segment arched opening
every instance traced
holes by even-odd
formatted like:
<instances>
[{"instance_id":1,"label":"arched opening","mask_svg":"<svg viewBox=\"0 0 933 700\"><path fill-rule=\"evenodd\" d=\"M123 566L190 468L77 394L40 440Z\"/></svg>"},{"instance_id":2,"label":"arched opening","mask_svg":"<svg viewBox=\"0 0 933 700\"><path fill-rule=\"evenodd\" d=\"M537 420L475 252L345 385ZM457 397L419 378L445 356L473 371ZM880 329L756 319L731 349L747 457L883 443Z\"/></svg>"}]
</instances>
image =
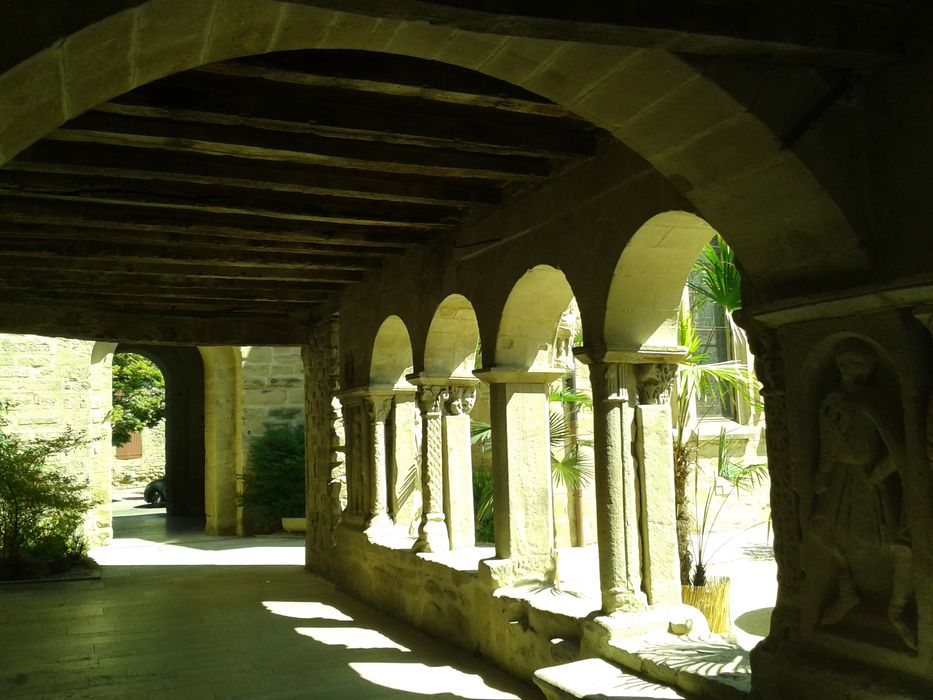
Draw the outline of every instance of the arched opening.
<instances>
[{"instance_id":1,"label":"arched opening","mask_svg":"<svg viewBox=\"0 0 933 700\"><path fill-rule=\"evenodd\" d=\"M111 432L113 449L112 478L114 489L121 489L145 487L143 500L155 507L164 507L165 447L165 381L162 373L156 364L142 355L125 351L112 354L112 395Z\"/></svg>"},{"instance_id":2,"label":"arched opening","mask_svg":"<svg viewBox=\"0 0 933 700\"><path fill-rule=\"evenodd\" d=\"M716 308L723 295L714 287L727 281L708 277L728 271L733 292L738 297L739 274L728 245L701 217L685 212L666 212L649 219L632 237L619 260L608 297L605 324L607 356L632 369L632 392L640 398L633 408L634 475L637 481L636 502L641 584L649 599L680 598L699 607L699 596L722 598L725 608L703 610L715 632L734 632L747 651L768 633L761 610L775 605L775 563L771 552L763 417L744 333L731 323L731 309ZM663 385L660 395L645 399L643 380ZM714 586L727 577L732 585L714 592ZM672 440L655 440L660 427ZM678 565L671 567L675 547Z\"/></svg>"},{"instance_id":3,"label":"arched opening","mask_svg":"<svg viewBox=\"0 0 933 700\"><path fill-rule=\"evenodd\" d=\"M449 395L443 420L442 437L444 452L444 512L451 550L474 547L478 541L489 545L492 505L492 482L490 465L484 460L474 463L471 445L477 426L472 417L478 394L478 382L472 374L479 348L479 330L472 304L462 295L455 294L447 297L439 304L432 318L425 342L424 363L425 376L447 383Z\"/></svg>"},{"instance_id":4,"label":"arched opening","mask_svg":"<svg viewBox=\"0 0 933 700\"><path fill-rule=\"evenodd\" d=\"M382 392L384 410L381 415L383 426L380 433L385 436L382 451L384 462L373 478L386 481L385 493L387 514L402 536L414 537L417 533L422 508L421 485L421 418L415 398L415 387L406 379L413 371L413 356L410 336L404 322L397 316L390 316L382 322L374 338L370 366L370 388Z\"/></svg>"},{"instance_id":5,"label":"arched opening","mask_svg":"<svg viewBox=\"0 0 933 700\"><path fill-rule=\"evenodd\" d=\"M119 343L113 354L133 353L150 359L161 371L165 380L165 499L167 515L203 520L205 512L204 373L204 367L198 350L192 347L145 345Z\"/></svg>"},{"instance_id":6,"label":"arched opening","mask_svg":"<svg viewBox=\"0 0 933 700\"><path fill-rule=\"evenodd\" d=\"M490 415L493 476L495 544L498 558L526 559L543 576L560 580L560 570L555 571L555 552L568 546L587 544L583 498L589 478L568 479L568 474L587 460L585 425L577 404L569 398L585 397L585 387L578 387L572 348L582 328L572 289L561 271L541 264L525 273L515 284L504 305L495 346L495 365L479 374L490 386ZM555 518L555 502L561 506Z\"/></svg>"}]
</instances>

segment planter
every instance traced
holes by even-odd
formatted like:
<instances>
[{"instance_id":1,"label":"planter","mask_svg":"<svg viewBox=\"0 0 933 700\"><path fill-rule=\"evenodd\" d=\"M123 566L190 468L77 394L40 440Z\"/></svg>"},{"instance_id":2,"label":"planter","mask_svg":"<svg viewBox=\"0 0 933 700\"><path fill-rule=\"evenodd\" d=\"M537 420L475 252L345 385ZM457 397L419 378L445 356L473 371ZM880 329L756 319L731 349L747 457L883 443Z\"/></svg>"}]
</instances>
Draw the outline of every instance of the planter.
<instances>
[{"instance_id":1,"label":"planter","mask_svg":"<svg viewBox=\"0 0 933 700\"><path fill-rule=\"evenodd\" d=\"M730 608L730 579L726 577L708 577L706 585L702 586L696 586L688 585L682 586L682 593L683 603L693 606L700 610L706 618L711 632L722 633L728 633L732 630Z\"/></svg>"},{"instance_id":2,"label":"planter","mask_svg":"<svg viewBox=\"0 0 933 700\"><path fill-rule=\"evenodd\" d=\"M281 517L282 528L287 532L292 533L302 533L306 532L306 521L305 517Z\"/></svg>"}]
</instances>

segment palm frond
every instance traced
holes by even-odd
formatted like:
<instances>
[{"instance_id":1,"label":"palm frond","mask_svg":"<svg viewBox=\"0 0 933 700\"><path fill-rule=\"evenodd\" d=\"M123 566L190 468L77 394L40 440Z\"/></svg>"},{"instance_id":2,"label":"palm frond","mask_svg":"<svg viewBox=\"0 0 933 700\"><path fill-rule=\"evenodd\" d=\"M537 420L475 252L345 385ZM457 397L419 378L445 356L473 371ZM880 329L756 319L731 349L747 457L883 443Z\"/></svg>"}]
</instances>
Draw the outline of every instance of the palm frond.
<instances>
[{"instance_id":1,"label":"palm frond","mask_svg":"<svg viewBox=\"0 0 933 700\"><path fill-rule=\"evenodd\" d=\"M688 286L700 303L714 303L723 306L730 314L741 307L741 278L734 260L734 253L725 241L717 234L713 243L706 245L694 266Z\"/></svg>"},{"instance_id":2,"label":"palm frond","mask_svg":"<svg viewBox=\"0 0 933 700\"><path fill-rule=\"evenodd\" d=\"M480 444L485 453L491 449L492 441L492 431L491 424L487 422L471 418L471 423L470 427L471 433L471 444Z\"/></svg>"},{"instance_id":3,"label":"palm frond","mask_svg":"<svg viewBox=\"0 0 933 700\"><path fill-rule=\"evenodd\" d=\"M552 453L551 460L551 468L552 478L556 486L565 486L568 491L577 491L587 486L592 480L594 476L594 466L592 457L588 450L580 449L585 446L579 443L575 443L567 449L563 457L558 460Z\"/></svg>"},{"instance_id":4,"label":"palm frond","mask_svg":"<svg viewBox=\"0 0 933 700\"><path fill-rule=\"evenodd\" d=\"M561 448L572 439L572 433L570 427L562 414L552 410L549 413L549 443L552 450Z\"/></svg>"}]
</instances>

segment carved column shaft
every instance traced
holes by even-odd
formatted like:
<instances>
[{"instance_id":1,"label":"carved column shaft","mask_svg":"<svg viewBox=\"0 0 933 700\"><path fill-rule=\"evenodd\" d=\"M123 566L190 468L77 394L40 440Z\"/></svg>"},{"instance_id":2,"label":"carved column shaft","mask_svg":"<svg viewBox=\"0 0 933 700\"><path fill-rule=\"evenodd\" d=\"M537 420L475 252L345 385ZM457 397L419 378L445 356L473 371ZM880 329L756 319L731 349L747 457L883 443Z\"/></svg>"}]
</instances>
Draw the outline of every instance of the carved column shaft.
<instances>
[{"instance_id":1,"label":"carved column shaft","mask_svg":"<svg viewBox=\"0 0 933 700\"><path fill-rule=\"evenodd\" d=\"M366 412L361 397L344 397L342 401L346 436L346 459L347 503L342 519L351 527L360 527L364 525L366 512L368 508L368 488L369 482L368 473L368 434L363 425L366 420Z\"/></svg>"},{"instance_id":2,"label":"carved column shaft","mask_svg":"<svg viewBox=\"0 0 933 700\"><path fill-rule=\"evenodd\" d=\"M448 532L445 523L444 508L443 473L444 455L442 418L443 414L443 404L449 395L447 386L421 385L418 389L418 401L422 416L422 486L423 510L418 539L414 546L414 550L429 552L444 551L450 548Z\"/></svg>"}]
</instances>

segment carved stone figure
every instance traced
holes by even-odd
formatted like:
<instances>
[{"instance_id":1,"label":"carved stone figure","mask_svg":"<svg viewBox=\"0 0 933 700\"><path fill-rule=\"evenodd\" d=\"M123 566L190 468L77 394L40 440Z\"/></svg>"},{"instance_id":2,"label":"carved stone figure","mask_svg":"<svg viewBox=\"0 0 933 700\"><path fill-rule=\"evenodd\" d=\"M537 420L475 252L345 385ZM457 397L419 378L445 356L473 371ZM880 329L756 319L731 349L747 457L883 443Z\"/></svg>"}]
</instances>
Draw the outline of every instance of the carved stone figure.
<instances>
[{"instance_id":1,"label":"carved stone figure","mask_svg":"<svg viewBox=\"0 0 933 700\"><path fill-rule=\"evenodd\" d=\"M872 380L879 361L876 352L865 342L851 338L837 344L835 361L840 377L838 388L827 393L820 406L820 459L813 480L813 502L802 554L803 566L807 573L803 602L804 628L837 624L853 615L870 620L875 609L886 609L887 618L905 644L916 650L917 639L913 585L911 539L903 504L903 488L899 471L905 459L901 414L890 393L879 389Z\"/></svg>"}]
</instances>

